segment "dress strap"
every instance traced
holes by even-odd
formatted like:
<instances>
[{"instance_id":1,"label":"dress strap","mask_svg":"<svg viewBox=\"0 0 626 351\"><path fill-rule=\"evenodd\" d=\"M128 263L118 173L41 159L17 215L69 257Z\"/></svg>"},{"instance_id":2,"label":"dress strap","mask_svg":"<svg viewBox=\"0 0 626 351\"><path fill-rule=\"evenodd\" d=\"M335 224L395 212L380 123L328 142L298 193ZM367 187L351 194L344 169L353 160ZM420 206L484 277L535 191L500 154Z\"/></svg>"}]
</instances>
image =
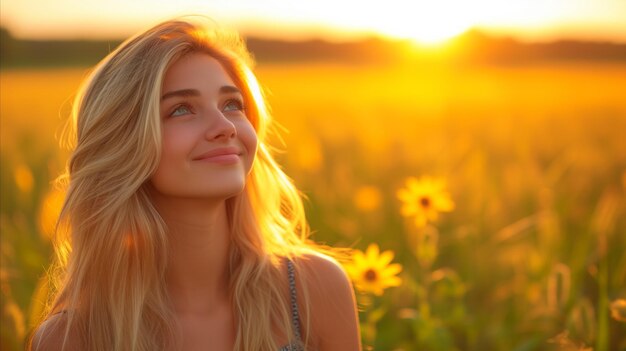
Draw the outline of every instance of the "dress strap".
<instances>
[{"instance_id":1,"label":"dress strap","mask_svg":"<svg viewBox=\"0 0 626 351\"><path fill-rule=\"evenodd\" d=\"M295 275L295 271L293 263L291 260L287 259L286 263L287 265L289 284L291 303L292 321L294 329L294 333L299 342L302 340L301 333L299 312L297 302L297 297Z\"/></svg>"}]
</instances>

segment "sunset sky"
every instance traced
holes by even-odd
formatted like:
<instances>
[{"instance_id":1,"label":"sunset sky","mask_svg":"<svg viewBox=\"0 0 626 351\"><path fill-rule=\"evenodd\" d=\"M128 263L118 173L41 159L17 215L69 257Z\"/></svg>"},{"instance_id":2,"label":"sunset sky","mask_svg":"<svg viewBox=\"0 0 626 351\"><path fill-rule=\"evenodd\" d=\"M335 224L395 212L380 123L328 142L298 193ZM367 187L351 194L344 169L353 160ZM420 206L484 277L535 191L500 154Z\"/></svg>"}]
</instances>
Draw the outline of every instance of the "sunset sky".
<instances>
[{"instance_id":1,"label":"sunset sky","mask_svg":"<svg viewBox=\"0 0 626 351\"><path fill-rule=\"evenodd\" d=\"M372 34L402 38L411 38L423 43L437 43L473 27L497 34L510 35L522 40L533 41L545 41L557 38L569 38L603 40L626 42L626 0L439 0L435 1L401 0L370 1L366 0L187 0L176 1L168 0L3 0L0 5L2 26L8 28L14 36L25 38L112 38L125 37L155 22L177 15L197 13L210 16L222 25L237 29L248 35L292 39L318 37L333 40L343 40Z\"/></svg>"}]
</instances>

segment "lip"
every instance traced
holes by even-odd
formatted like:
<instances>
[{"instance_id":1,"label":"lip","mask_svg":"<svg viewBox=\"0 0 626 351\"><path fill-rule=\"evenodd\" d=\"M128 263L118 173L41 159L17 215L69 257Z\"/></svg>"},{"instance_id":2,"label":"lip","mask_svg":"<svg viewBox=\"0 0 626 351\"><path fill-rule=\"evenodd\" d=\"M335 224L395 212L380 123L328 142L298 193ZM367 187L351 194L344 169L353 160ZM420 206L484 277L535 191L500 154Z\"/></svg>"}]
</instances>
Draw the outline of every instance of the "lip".
<instances>
[{"instance_id":1,"label":"lip","mask_svg":"<svg viewBox=\"0 0 626 351\"><path fill-rule=\"evenodd\" d=\"M205 161L217 163L232 163L238 161L241 154L238 148L232 147L226 147L222 148L217 148L201 154L193 159L195 161Z\"/></svg>"}]
</instances>

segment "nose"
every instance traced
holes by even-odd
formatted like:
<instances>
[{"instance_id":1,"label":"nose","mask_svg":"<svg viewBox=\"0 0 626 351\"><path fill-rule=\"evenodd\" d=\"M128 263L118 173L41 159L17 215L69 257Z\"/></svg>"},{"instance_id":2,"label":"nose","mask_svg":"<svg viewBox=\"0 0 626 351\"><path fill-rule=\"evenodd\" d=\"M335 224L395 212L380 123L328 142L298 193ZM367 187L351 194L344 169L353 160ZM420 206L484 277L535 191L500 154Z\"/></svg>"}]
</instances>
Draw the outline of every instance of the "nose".
<instances>
[{"instance_id":1,"label":"nose","mask_svg":"<svg viewBox=\"0 0 626 351\"><path fill-rule=\"evenodd\" d=\"M209 116L206 130L205 134L205 138L209 140L230 139L236 137L236 128L233 122L226 117L222 112L217 109L211 111Z\"/></svg>"}]
</instances>

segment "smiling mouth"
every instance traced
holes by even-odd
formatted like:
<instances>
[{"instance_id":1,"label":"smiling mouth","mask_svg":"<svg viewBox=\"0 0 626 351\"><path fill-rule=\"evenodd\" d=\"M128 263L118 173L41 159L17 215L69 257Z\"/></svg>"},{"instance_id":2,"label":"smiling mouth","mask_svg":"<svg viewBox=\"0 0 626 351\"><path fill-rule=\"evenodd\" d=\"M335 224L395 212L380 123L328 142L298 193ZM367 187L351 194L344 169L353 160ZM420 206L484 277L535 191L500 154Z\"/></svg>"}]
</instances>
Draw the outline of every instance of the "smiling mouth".
<instances>
[{"instance_id":1,"label":"smiling mouth","mask_svg":"<svg viewBox=\"0 0 626 351\"><path fill-rule=\"evenodd\" d=\"M215 163L226 164L234 163L239 161L241 154L237 148L231 147L225 148L220 148L212 150L208 152L204 153L193 159L195 161L199 161Z\"/></svg>"},{"instance_id":2,"label":"smiling mouth","mask_svg":"<svg viewBox=\"0 0 626 351\"><path fill-rule=\"evenodd\" d=\"M224 155L214 156L201 159L198 161L202 161L215 163L228 164L237 162L239 159L239 155L237 154L226 154Z\"/></svg>"}]
</instances>

